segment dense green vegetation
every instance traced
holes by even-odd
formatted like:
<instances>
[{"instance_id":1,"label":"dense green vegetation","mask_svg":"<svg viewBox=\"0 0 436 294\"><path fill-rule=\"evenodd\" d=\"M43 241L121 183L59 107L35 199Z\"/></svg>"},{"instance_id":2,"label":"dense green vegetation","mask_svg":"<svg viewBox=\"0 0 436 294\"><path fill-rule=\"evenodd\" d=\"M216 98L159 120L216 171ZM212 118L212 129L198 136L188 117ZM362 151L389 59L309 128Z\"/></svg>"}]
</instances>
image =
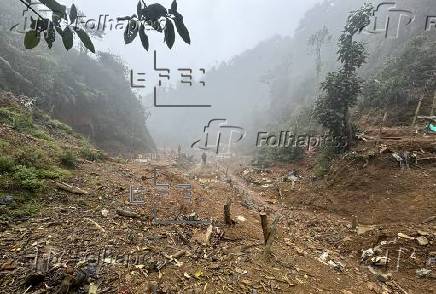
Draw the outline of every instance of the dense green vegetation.
<instances>
[{"instance_id":1,"label":"dense green vegetation","mask_svg":"<svg viewBox=\"0 0 436 294\"><path fill-rule=\"evenodd\" d=\"M410 125L413 118L415 109L420 98L423 103L422 109L428 111L423 115L430 115L430 111L434 94L436 90L436 82L434 76L436 69L436 40L424 34L420 34L408 42L401 52L398 57L392 57L386 63L382 71L376 73L368 78L363 88L359 108L360 112L367 113L371 111L376 112L388 112L388 123L399 125Z\"/></svg>"},{"instance_id":2,"label":"dense green vegetation","mask_svg":"<svg viewBox=\"0 0 436 294\"><path fill-rule=\"evenodd\" d=\"M2 208L1 218L27 215L36 211L42 198L37 196L48 192L51 181L66 181L71 175L71 170L77 167L79 160L101 160L105 157L101 151L91 148L89 142L79 134L73 132L70 127L50 117L39 109L27 107L22 103L26 97L18 97L10 93L0 91L0 197L7 195L13 195L14 201L11 205Z\"/></svg>"}]
</instances>

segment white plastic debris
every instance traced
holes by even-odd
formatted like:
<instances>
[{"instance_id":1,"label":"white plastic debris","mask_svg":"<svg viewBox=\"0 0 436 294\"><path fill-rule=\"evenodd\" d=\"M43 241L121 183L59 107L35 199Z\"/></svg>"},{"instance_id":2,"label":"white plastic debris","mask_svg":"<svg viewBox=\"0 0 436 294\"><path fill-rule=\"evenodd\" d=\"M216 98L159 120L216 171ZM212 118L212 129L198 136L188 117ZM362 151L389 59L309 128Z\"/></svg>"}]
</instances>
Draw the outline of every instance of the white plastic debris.
<instances>
[{"instance_id":1,"label":"white plastic debris","mask_svg":"<svg viewBox=\"0 0 436 294\"><path fill-rule=\"evenodd\" d=\"M420 278L426 278L431 276L432 271L424 268L420 269L417 269L416 271L416 275Z\"/></svg>"}]
</instances>

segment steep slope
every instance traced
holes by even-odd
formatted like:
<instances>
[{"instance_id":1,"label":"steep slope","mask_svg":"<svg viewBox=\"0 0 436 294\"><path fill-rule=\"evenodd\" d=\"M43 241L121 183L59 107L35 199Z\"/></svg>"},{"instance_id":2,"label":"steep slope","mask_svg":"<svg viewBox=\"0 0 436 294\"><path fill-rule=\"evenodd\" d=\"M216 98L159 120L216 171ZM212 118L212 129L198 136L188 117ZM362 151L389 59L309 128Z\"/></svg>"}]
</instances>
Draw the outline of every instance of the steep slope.
<instances>
[{"instance_id":1,"label":"steep slope","mask_svg":"<svg viewBox=\"0 0 436 294\"><path fill-rule=\"evenodd\" d=\"M23 44L23 35L14 31L10 33L8 25L13 24L11 19L15 19L15 23L23 20L20 3L9 0L2 4L0 32L0 88L35 98L37 105L62 121L67 123L99 146L111 152L132 152L136 151L149 152L155 149L154 143L145 125L146 121L143 109L139 101L132 91L127 80L127 69L119 58L108 53L99 53L95 56L89 56L84 52L73 50L67 51L59 44L50 50L42 43L36 48L32 50L25 50Z\"/></svg>"},{"instance_id":2,"label":"steep slope","mask_svg":"<svg viewBox=\"0 0 436 294\"><path fill-rule=\"evenodd\" d=\"M84 138L66 125L52 118L44 112L34 106L31 98L24 96L19 96L0 90L0 198L1 206L0 220L19 219L28 218L40 208L42 195L52 192L55 184L70 179L75 168L77 168L80 162L101 160L106 157L101 151L97 150Z\"/></svg>"}]
</instances>

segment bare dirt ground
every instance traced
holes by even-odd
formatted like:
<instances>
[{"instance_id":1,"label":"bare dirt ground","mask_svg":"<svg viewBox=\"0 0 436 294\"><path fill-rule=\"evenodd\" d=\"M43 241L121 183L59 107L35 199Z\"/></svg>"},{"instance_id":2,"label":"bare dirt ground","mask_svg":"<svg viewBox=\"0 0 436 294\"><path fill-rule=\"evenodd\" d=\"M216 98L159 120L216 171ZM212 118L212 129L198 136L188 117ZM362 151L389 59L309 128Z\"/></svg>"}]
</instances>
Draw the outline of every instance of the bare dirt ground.
<instances>
[{"instance_id":1,"label":"bare dirt ground","mask_svg":"<svg viewBox=\"0 0 436 294\"><path fill-rule=\"evenodd\" d=\"M2 224L0 236L0 293L321 293L436 293L436 165L429 161L407 169L401 169L390 153L381 153L364 142L355 153L360 156L341 159L334 163L332 172L323 180L313 178L311 172L314 162L310 157L301 164L275 166L268 169L256 169L236 160L209 162L207 166L178 164L175 156L161 154L160 159L124 162L108 161L98 163L82 162L70 184L89 193L85 194L67 192L53 187L52 192L44 196L44 207L36 217L22 222ZM266 253L259 212L266 212L270 222L277 215L280 219L270 255ZM131 204L128 200L130 186L146 188L144 204ZM223 217L223 206L231 200L231 217L236 223L232 226L225 225ZM192 201L186 198L185 191L176 188L178 184L192 184ZM158 220L177 220L179 224L160 225L153 221L153 207ZM301 177L293 183L286 179L289 170L298 170ZM160 195L156 183L170 184L168 195ZM211 221L213 225L185 223L181 221ZM155 179L154 168L160 169ZM211 237L206 241L208 230Z\"/></svg>"}]
</instances>

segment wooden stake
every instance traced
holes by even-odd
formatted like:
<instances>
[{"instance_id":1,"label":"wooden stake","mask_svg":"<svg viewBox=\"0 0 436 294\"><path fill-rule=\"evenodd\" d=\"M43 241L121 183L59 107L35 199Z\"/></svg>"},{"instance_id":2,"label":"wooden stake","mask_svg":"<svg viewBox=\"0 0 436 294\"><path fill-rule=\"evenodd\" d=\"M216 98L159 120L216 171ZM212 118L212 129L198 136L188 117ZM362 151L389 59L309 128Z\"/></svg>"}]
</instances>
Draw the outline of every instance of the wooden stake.
<instances>
[{"instance_id":1,"label":"wooden stake","mask_svg":"<svg viewBox=\"0 0 436 294\"><path fill-rule=\"evenodd\" d=\"M270 254L271 252L271 246L275 237L277 230L277 225L280 219L280 217L276 216L271 225L269 229L268 238L266 242L266 246L265 250L266 254Z\"/></svg>"},{"instance_id":2,"label":"wooden stake","mask_svg":"<svg viewBox=\"0 0 436 294\"><path fill-rule=\"evenodd\" d=\"M224 206L224 220L226 225L232 225L233 223L231 217L230 209L231 207L231 201L228 201Z\"/></svg>"},{"instance_id":3,"label":"wooden stake","mask_svg":"<svg viewBox=\"0 0 436 294\"><path fill-rule=\"evenodd\" d=\"M263 230L264 242L266 244L268 240L269 236L268 222L267 215L266 213L260 213L261 222L262 230Z\"/></svg>"},{"instance_id":4,"label":"wooden stake","mask_svg":"<svg viewBox=\"0 0 436 294\"><path fill-rule=\"evenodd\" d=\"M417 118L418 115L421 107L422 101L423 98L421 97L419 101L416 109L415 114L413 121L412 126L415 127Z\"/></svg>"},{"instance_id":5,"label":"wooden stake","mask_svg":"<svg viewBox=\"0 0 436 294\"><path fill-rule=\"evenodd\" d=\"M355 230L357 229L358 223L358 219L356 215L353 215L352 224L352 229Z\"/></svg>"},{"instance_id":6,"label":"wooden stake","mask_svg":"<svg viewBox=\"0 0 436 294\"><path fill-rule=\"evenodd\" d=\"M378 136L376 141L376 145L377 147L381 138L382 132L384 125L385 122L387 118L388 114L389 113L385 112L384 116L380 125Z\"/></svg>"},{"instance_id":7,"label":"wooden stake","mask_svg":"<svg viewBox=\"0 0 436 294\"><path fill-rule=\"evenodd\" d=\"M434 116L435 115L436 105L436 92L435 90L434 94L432 106L430 116Z\"/></svg>"}]
</instances>

